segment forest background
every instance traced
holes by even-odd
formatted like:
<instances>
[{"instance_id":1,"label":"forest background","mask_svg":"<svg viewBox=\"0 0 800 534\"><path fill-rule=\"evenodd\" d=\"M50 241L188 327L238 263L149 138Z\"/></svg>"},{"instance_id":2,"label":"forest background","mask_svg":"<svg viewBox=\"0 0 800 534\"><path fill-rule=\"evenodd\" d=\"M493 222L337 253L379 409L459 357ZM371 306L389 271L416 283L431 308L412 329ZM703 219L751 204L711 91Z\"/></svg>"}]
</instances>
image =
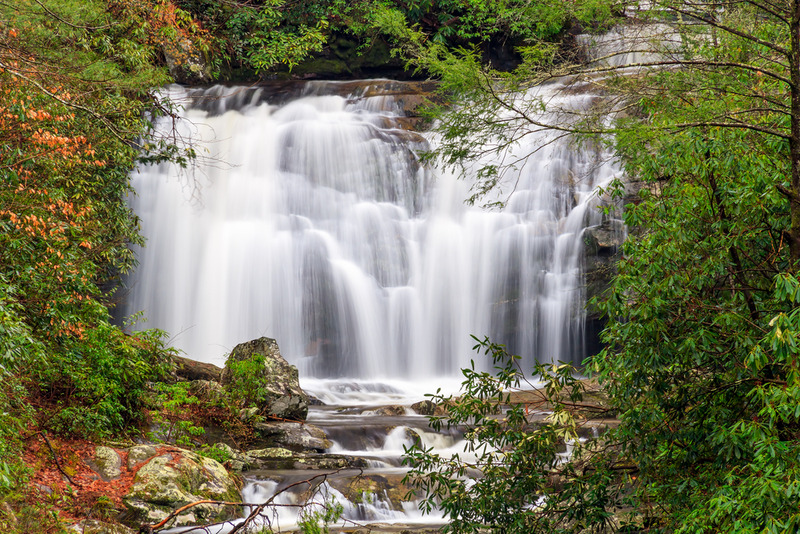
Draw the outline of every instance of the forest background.
<instances>
[{"instance_id":1,"label":"forest background","mask_svg":"<svg viewBox=\"0 0 800 534\"><path fill-rule=\"evenodd\" d=\"M487 477L469 487L451 476L463 468L419 449L409 455L424 489L450 512L457 532L577 532L607 529L675 532L793 532L800 526L800 366L798 362L800 223L800 5L796 1L656 2L645 5L608 2L434 0L421 2L233 0L0 0L0 498L25 531L58 532L62 525L52 503L32 501L24 452L31 439L81 437L101 441L137 434L151 412L149 384L168 369L171 351L157 330L127 336L110 320L118 279L134 265L130 245L140 243L136 218L128 209L129 175L134 166L168 160L190 166L194 153L180 150L174 139L150 137L154 118L175 114L154 92L175 77L189 82L291 77L336 48L364 58L383 45L382 61L412 75L436 78L450 103L471 102L443 116L441 164L462 165L478 157L478 141L510 142L509 121L496 121L499 109L527 128L560 125L541 124L515 96L533 85L565 75L582 77L618 96L611 107L578 118L567 127L581 142L610 143L631 180L647 184L623 214L632 231L611 290L594 304L606 314L605 350L584 364L605 388L621 426L603 439L583 445L554 482L552 461L557 445L575 434L582 388L565 367L520 370L500 346L482 345L500 367L497 375L466 371L465 392L448 400L451 423L471 421L474 441L514 453L480 458ZM584 62L574 38L579 33L599 34L623 22L632 27L659 29L638 42L649 55L638 68ZM528 374L549 384L555 411L554 424L531 430L513 409L502 426L487 418L504 392ZM486 166L472 201L495 186L503 168ZM71 503L77 515L98 503ZM530 495L549 495L532 509ZM620 184L608 194L623 195Z\"/></svg>"}]
</instances>

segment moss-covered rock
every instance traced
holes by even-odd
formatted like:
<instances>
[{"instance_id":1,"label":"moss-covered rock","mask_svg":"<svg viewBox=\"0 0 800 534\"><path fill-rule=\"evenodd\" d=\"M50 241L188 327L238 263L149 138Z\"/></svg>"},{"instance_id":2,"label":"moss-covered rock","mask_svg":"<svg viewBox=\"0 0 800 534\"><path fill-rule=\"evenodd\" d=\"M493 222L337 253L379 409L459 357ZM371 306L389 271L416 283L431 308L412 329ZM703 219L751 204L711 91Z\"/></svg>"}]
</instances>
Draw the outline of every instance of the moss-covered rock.
<instances>
[{"instance_id":1,"label":"moss-covered rock","mask_svg":"<svg viewBox=\"0 0 800 534\"><path fill-rule=\"evenodd\" d=\"M219 501L240 502L240 483L238 479L231 476L221 464L216 461L186 450L172 448L169 452L153 457L138 470L129 493L122 499L128 510L124 520L130 524L137 525L142 523L153 524L162 520L175 510L185 505L205 499ZM212 504L203 504L191 508L176 517L174 526L201 524L232 519L240 515L240 510L235 506Z\"/></svg>"},{"instance_id":2,"label":"moss-covered rock","mask_svg":"<svg viewBox=\"0 0 800 534\"><path fill-rule=\"evenodd\" d=\"M167 41L162 44L162 49L170 74L178 83L193 84L209 83L212 79L211 66L207 55L196 42L189 38L184 38L179 40Z\"/></svg>"},{"instance_id":3,"label":"moss-covered rock","mask_svg":"<svg viewBox=\"0 0 800 534\"><path fill-rule=\"evenodd\" d=\"M128 450L127 466L129 470L133 470L138 465L148 460L157 454L157 448L153 445L135 445Z\"/></svg>"},{"instance_id":4,"label":"moss-covered rock","mask_svg":"<svg viewBox=\"0 0 800 534\"><path fill-rule=\"evenodd\" d=\"M87 462L92 469L99 474L104 481L108 481L116 479L120 477L122 470L122 463L121 458L115 450L109 447L103 446L97 446L92 460Z\"/></svg>"}]
</instances>

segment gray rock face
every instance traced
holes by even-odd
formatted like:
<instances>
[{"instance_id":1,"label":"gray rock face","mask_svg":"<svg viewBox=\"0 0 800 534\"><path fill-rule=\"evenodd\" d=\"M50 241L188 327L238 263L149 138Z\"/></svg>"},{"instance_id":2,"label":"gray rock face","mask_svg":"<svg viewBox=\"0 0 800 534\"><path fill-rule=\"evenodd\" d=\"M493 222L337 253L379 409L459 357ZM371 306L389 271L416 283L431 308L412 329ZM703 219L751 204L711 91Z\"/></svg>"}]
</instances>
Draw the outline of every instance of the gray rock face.
<instances>
[{"instance_id":1,"label":"gray rock face","mask_svg":"<svg viewBox=\"0 0 800 534\"><path fill-rule=\"evenodd\" d=\"M323 452L332 446L323 430L313 425L307 424L275 422L261 422L253 425L259 437L265 445L272 447L280 447L298 452L312 451L317 452Z\"/></svg>"},{"instance_id":2,"label":"gray rock face","mask_svg":"<svg viewBox=\"0 0 800 534\"><path fill-rule=\"evenodd\" d=\"M593 255L602 256L613 256L620 248L624 241L626 234L624 223L620 220L612 219L600 225L588 228L585 231L584 238L587 256Z\"/></svg>"},{"instance_id":3,"label":"gray rock face","mask_svg":"<svg viewBox=\"0 0 800 534\"><path fill-rule=\"evenodd\" d=\"M285 470L298 469L305 470L309 469L318 470L357 468L366 468L370 465L366 459L357 457L333 454L298 453L279 447L270 447L272 448L259 449L247 451L245 454L252 469L261 470Z\"/></svg>"},{"instance_id":4,"label":"gray rock face","mask_svg":"<svg viewBox=\"0 0 800 534\"><path fill-rule=\"evenodd\" d=\"M104 481L108 481L116 479L121 476L122 461L119 455L113 448L102 446L97 446L92 461L87 462L94 471L97 472Z\"/></svg>"},{"instance_id":5,"label":"gray rock face","mask_svg":"<svg viewBox=\"0 0 800 534\"><path fill-rule=\"evenodd\" d=\"M229 475L225 468L216 461L185 450L174 448L168 453L153 457L139 468L129 492L122 500L129 511L125 518L126 522L132 525L157 523L182 506L204 499L233 502L241 501L239 481ZM176 517L172 526L204 524L227 520L240 516L241 512L237 507L211 504L203 504L191 508Z\"/></svg>"},{"instance_id":6,"label":"gray rock face","mask_svg":"<svg viewBox=\"0 0 800 534\"><path fill-rule=\"evenodd\" d=\"M257 395L249 385L249 381L258 381L260 388L255 402L260 405L262 414L288 420L304 421L308 412L309 398L300 387L297 368L289 363L282 357L277 343L274 339L263 337L255 340L237 345L229 356L222 374L222 384L229 392L244 387L250 389L250 394ZM258 354L266 359L262 368L255 377L242 377L232 370L231 363L250 360Z\"/></svg>"}]
</instances>

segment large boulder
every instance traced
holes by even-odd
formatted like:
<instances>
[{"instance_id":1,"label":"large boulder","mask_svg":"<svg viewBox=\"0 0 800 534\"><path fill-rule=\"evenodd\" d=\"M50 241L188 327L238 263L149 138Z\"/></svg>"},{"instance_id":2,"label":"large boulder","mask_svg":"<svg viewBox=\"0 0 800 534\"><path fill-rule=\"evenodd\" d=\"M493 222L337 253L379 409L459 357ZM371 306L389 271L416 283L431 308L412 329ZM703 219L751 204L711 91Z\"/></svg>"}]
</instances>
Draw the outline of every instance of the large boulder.
<instances>
[{"instance_id":1,"label":"large boulder","mask_svg":"<svg viewBox=\"0 0 800 534\"><path fill-rule=\"evenodd\" d=\"M202 500L210 500L232 502L241 502L240 481L231 476L221 464L214 460L183 449L171 448L168 452L152 457L138 469L129 493L122 499L129 512L123 517L126 523L133 525L158 523L180 507ZM240 507L212 504L201 504L188 509L176 517L172 526L205 524L233 519L241 515Z\"/></svg>"},{"instance_id":2,"label":"large boulder","mask_svg":"<svg viewBox=\"0 0 800 534\"><path fill-rule=\"evenodd\" d=\"M304 421L308 412L309 398L299 385L298 369L283 358L277 343L274 339L263 337L236 346L228 357L222 375L222 384L233 398L244 404L258 406L262 415L285 420Z\"/></svg>"}]
</instances>

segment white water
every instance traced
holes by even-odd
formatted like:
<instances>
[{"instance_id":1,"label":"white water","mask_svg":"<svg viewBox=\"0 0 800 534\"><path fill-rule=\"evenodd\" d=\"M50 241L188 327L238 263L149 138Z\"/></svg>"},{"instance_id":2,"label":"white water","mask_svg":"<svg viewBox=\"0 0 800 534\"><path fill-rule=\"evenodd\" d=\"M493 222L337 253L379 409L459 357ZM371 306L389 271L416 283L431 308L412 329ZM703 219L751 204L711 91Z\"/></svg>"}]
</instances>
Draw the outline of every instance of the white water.
<instances>
[{"instance_id":1,"label":"white water","mask_svg":"<svg viewBox=\"0 0 800 534\"><path fill-rule=\"evenodd\" d=\"M288 532L297 531L300 520L315 520L313 513L323 514L335 504L341 506L340 515L337 520L327 523L332 527L346 528L365 527L378 523L385 525L400 524L404 527L419 525L429 527L446 523L441 513L423 515L420 511L417 503L412 501L405 502L402 510L395 509L387 496L383 494L364 493L354 502L326 482L315 481L310 484L302 484L287 490L275 481L267 480L248 484L242 492L242 502L258 504L270 502L249 525L245 532L254 534L268 528L270 532ZM164 531L170 534L227 534L244 519L238 519L219 524L201 527L177 527ZM252 511L253 507L245 507L245 517ZM320 520L316 518L316 524L322 524Z\"/></svg>"},{"instance_id":2,"label":"white water","mask_svg":"<svg viewBox=\"0 0 800 534\"><path fill-rule=\"evenodd\" d=\"M593 191L618 173L599 151L576 151L565 139L540 148L517 173L508 176L502 193L509 196L506 209L492 212L464 206L470 183L419 166L414 151L425 147L418 137L398 128L395 119L400 113L391 96L364 97L336 95L337 83L318 83L306 85L305 94L278 106L265 103L262 92L233 87L194 91L171 86L165 96L188 105L175 129L203 158L189 175L168 164L140 170L132 179L139 196L131 202L141 221L147 247L138 251L140 266L131 280L125 315L142 310L149 320L136 326L164 328L188 357L221 365L235 344L265 335L276 338L285 357L300 368L300 376L420 379L455 376L473 358L471 334L490 337L526 359L580 361L584 355L582 268L582 229L602 222ZM557 84L542 90L549 103L578 109L592 103L592 95L561 95ZM547 132L526 136L513 153L526 154L547 143Z\"/></svg>"}]
</instances>

